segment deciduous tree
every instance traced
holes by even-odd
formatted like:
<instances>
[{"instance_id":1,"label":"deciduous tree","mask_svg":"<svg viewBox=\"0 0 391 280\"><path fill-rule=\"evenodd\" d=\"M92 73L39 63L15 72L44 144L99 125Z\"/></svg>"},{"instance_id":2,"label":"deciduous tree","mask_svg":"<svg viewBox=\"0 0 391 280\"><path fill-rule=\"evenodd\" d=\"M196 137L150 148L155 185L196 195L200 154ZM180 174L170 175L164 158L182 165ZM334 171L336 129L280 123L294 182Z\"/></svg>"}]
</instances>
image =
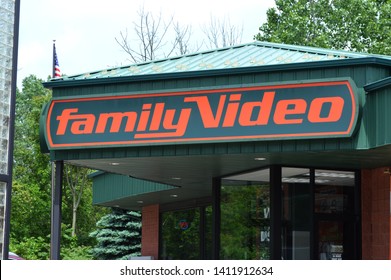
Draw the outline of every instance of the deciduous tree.
<instances>
[{"instance_id":1,"label":"deciduous tree","mask_svg":"<svg viewBox=\"0 0 391 280\"><path fill-rule=\"evenodd\" d=\"M365 52L391 55L391 0L309 0L276 0L276 8L270 8L267 12L267 21L259 28L260 32L254 37L258 40L281 43L320 47L361 52Z\"/></svg>"},{"instance_id":2,"label":"deciduous tree","mask_svg":"<svg viewBox=\"0 0 391 280\"><path fill-rule=\"evenodd\" d=\"M238 26L231 25L229 18L221 20L211 16L209 24L200 27L206 38L204 41L200 35L197 40L193 38L193 31L190 25L182 26L178 22L174 23L174 16L170 16L167 22L165 22L161 13L157 16L141 7L138 13L138 21L133 22L133 29L130 31L126 30L120 32L120 36L114 39L120 46L130 57L132 62L137 63L170 57L176 55L183 55L198 51L202 48L219 48L231 46L239 44L242 40L243 28Z\"/></svg>"},{"instance_id":3,"label":"deciduous tree","mask_svg":"<svg viewBox=\"0 0 391 280\"><path fill-rule=\"evenodd\" d=\"M42 153L40 145L39 124L43 105L51 99L51 91L43 87L42 80L31 74L22 81L22 90L17 90L16 101L15 134L13 185L11 200L11 214L10 247L20 250L24 248L18 244L34 244L38 246L32 246L28 251L20 252L22 256L45 258L49 252L45 255L42 251L49 248L51 212L51 167L49 155ZM72 219L75 207L79 214L78 219L81 223L77 232L77 245L93 245L93 240L87 236L95 227L96 221L106 213L105 209L92 206L92 197L91 182L86 182L85 176L77 176L77 174L87 174L79 167L72 168L68 173L68 178L74 189L68 188L65 181L63 200L63 222L67 228L72 228ZM77 208L73 203L72 191L74 191L77 204ZM80 185L84 185L83 192L80 192ZM44 242L48 246L41 246Z\"/></svg>"}]
</instances>

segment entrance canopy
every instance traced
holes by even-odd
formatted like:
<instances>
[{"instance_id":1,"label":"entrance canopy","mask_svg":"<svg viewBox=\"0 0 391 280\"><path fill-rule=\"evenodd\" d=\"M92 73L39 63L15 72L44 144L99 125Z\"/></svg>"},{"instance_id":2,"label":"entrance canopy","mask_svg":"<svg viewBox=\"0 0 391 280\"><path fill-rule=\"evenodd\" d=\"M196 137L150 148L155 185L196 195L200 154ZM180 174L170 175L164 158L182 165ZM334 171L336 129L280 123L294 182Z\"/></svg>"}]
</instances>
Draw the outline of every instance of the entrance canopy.
<instances>
[{"instance_id":1,"label":"entrance canopy","mask_svg":"<svg viewBox=\"0 0 391 280\"><path fill-rule=\"evenodd\" d=\"M60 160L102 171L127 176L124 180L113 186L107 186L101 193L108 192L107 199L103 197L97 204L136 209L146 205L200 199L211 196L212 179L273 165L352 169L371 168L391 165L391 113L388 109L391 105L391 57L261 42L253 43L171 58L54 79L43 85L53 89L53 98L43 110L41 118L41 141L44 152L49 152L53 160ZM138 184L132 187L145 190L131 193L122 190L140 179L148 181L144 189Z\"/></svg>"}]
</instances>

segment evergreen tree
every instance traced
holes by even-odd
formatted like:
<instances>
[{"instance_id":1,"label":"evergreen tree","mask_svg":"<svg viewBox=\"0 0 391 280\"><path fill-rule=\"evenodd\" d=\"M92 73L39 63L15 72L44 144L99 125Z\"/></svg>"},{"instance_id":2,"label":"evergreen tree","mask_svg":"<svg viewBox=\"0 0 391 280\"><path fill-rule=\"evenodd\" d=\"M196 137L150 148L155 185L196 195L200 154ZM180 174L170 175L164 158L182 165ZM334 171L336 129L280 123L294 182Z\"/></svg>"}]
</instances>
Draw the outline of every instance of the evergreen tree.
<instances>
[{"instance_id":1,"label":"evergreen tree","mask_svg":"<svg viewBox=\"0 0 391 280\"><path fill-rule=\"evenodd\" d=\"M140 256L141 252L141 215L137 212L124 210L117 208L113 208L111 213L101 218L97 223L97 229L89 235L96 238L97 244L92 250L93 259L108 260L126 260L133 256Z\"/></svg>"}]
</instances>

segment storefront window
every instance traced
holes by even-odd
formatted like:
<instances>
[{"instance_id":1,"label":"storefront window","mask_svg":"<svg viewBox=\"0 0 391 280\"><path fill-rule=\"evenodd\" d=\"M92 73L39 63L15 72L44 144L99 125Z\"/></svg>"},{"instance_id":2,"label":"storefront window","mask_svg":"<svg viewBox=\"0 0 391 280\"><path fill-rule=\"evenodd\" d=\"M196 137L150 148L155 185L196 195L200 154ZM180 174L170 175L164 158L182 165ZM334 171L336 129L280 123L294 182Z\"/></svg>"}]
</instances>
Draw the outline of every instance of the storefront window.
<instances>
[{"instance_id":1,"label":"storefront window","mask_svg":"<svg viewBox=\"0 0 391 280\"><path fill-rule=\"evenodd\" d=\"M219 230L218 257L223 260L246 260L275 259L298 260L321 259L354 259L358 257L359 227L355 205L357 197L355 191L357 182L354 172L317 169L310 168L272 167L282 172L275 172L271 181L269 168L222 178L218 197L220 206L219 217L220 223ZM212 254L212 207L207 205L185 210L165 212L161 214L161 236L160 259L179 259L190 260L215 258ZM275 205L271 205L271 193L274 197ZM275 228L275 233L271 232L271 228ZM274 246L271 252L271 240Z\"/></svg>"},{"instance_id":2,"label":"storefront window","mask_svg":"<svg viewBox=\"0 0 391 280\"><path fill-rule=\"evenodd\" d=\"M220 239L220 259L270 259L270 198L269 169L226 178L222 180L220 208L221 212Z\"/></svg>"},{"instance_id":3,"label":"storefront window","mask_svg":"<svg viewBox=\"0 0 391 280\"><path fill-rule=\"evenodd\" d=\"M163 212L161 218L161 242L160 259L173 260L187 260L208 259L212 259L212 206L203 206L201 207L178 211Z\"/></svg>"},{"instance_id":4,"label":"storefront window","mask_svg":"<svg viewBox=\"0 0 391 280\"><path fill-rule=\"evenodd\" d=\"M282 188L282 259L310 259L310 243L311 221L311 207L310 184L310 169L300 168L282 168L282 179L281 177Z\"/></svg>"},{"instance_id":5,"label":"storefront window","mask_svg":"<svg viewBox=\"0 0 391 280\"><path fill-rule=\"evenodd\" d=\"M329 170L315 170L315 195L314 201L315 245L315 258L326 260L355 259L355 249L354 238L355 234L354 201L354 196L355 176L354 172Z\"/></svg>"},{"instance_id":6,"label":"storefront window","mask_svg":"<svg viewBox=\"0 0 391 280\"><path fill-rule=\"evenodd\" d=\"M199 228L200 222L200 212L198 208L182 211L168 212L162 213L162 234L161 259L176 260L182 259L189 260L195 260L200 259L200 232Z\"/></svg>"},{"instance_id":7,"label":"storefront window","mask_svg":"<svg viewBox=\"0 0 391 280\"><path fill-rule=\"evenodd\" d=\"M312 174L309 169L297 168L289 168L283 167L281 180L282 186L282 259L349 259L354 258L355 239L354 196L355 176L354 172L329 170L314 170ZM311 244L311 239L315 240L313 246ZM313 257L310 256L313 251Z\"/></svg>"},{"instance_id":8,"label":"storefront window","mask_svg":"<svg viewBox=\"0 0 391 280\"><path fill-rule=\"evenodd\" d=\"M315 175L315 213L332 214L330 213L340 214L354 211L353 210L353 188L355 183L354 178L355 177L353 172L336 171L324 170L316 170Z\"/></svg>"},{"instance_id":9,"label":"storefront window","mask_svg":"<svg viewBox=\"0 0 391 280\"><path fill-rule=\"evenodd\" d=\"M204 208L203 207L204 211L205 223L204 230L201 241L201 251L202 249L201 254L203 255L202 259L213 259L212 252L212 218L213 220L212 213L212 206L208 206Z\"/></svg>"}]
</instances>

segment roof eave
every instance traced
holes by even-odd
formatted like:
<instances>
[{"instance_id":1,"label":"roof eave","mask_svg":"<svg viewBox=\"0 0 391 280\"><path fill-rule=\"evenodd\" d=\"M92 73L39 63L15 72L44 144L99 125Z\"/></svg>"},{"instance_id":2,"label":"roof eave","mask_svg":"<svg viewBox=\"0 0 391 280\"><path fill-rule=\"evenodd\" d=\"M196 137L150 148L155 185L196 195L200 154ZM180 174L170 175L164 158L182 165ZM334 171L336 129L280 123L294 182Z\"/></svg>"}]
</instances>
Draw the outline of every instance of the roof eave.
<instances>
[{"instance_id":1,"label":"roof eave","mask_svg":"<svg viewBox=\"0 0 391 280\"><path fill-rule=\"evenodd\" d=\"M367 92L372 92L381 89L391 86L391 76L371 83L364 86L364 90Z\"/></svg>"},{"instance_id":2,"label":"roof eave","mask_svg":"<svg viewBox=\"0 0 391 280\"><path fill-rule=\"evenodd\" d=\"M46 82L43 83L44 87L51 88L72 87L105 84L122 83L140 81L147 81L169 79L179 79L210 76L233 75L238 74L259 73L264 72L281 71L298 70L312 68L311 69L361 65L373 64L391 67L391 60L377 57L367 57L363 58L352 58L346 59L296 63L282 64L255 66L235 68L217 69L204 70L196 71L178 72L154 74L125 76L119 77L111 77L77 80L58 80Z\"/></svg>"}]
</instances>

